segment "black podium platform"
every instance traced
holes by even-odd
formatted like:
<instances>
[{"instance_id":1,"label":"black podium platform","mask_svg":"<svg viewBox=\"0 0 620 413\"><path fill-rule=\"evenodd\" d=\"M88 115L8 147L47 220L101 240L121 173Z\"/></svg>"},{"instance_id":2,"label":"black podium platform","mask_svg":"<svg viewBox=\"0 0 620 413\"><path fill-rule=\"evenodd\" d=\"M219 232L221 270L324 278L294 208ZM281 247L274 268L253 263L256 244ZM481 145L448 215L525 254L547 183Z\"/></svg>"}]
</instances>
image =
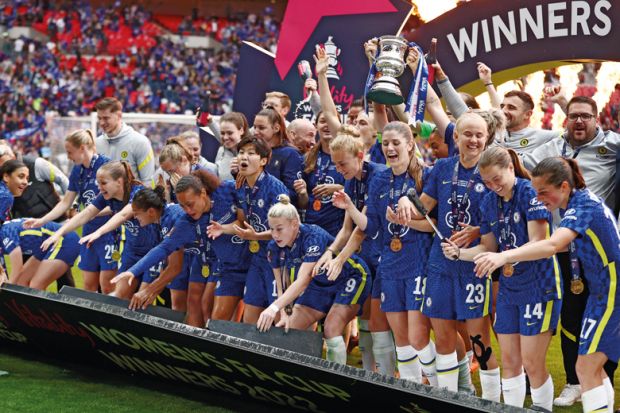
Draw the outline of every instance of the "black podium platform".
<instances>
[{"instance_id":1,"label":"black podium platform","mask_svg":"<svg viewBox=\"0 0 620 413\"><path fill-rule=\"evenodd\" d=\"M322 412L380 407L383 411L406 412L463 412L486 411L518 412L523 410L472 397L389 377L295 352L204 329L196 328L163 318L90 299L66 294L57 294L6 285L0 289L0 348L13 347L50 358L103 368L122 375L143 376L166 383L176 383L182 386L168 386L171 392L186 386L203 390L206 400L219 392L258 403L279 406L287 410Z\"/></svg>"}]
</instances>

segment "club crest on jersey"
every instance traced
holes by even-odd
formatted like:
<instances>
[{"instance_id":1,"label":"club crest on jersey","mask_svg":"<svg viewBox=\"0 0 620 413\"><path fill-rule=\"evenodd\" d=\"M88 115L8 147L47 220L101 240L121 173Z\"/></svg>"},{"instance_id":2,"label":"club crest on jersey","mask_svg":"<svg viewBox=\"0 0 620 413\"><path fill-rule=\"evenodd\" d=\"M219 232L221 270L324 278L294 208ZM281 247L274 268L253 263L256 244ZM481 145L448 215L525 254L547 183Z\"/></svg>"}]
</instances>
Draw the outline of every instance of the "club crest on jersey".
<instances>
[{"instance_id":1,"label":"club crest on jersey","mask_svg":"<svg viewBox=\"0 0 620 413\"><path fill-rule=\"evenodd\" d=\"M398 236L402 238L403 237L409 232L409 228L408 226L404 227L393 223L389 223L387 228L390 235L394 235Z\"/></svg>"},{"instance_id":2,"label":"club crest on jersey","mask_svg":"<svg viewBox=\"0 0 620 413\"><path fill-rule=\"evenodd\" d=\"M476 192L481 193L483 192L485 187L484 184L480 183L477 183L474 188Z\"/></svg>"},{"instance_id":3,"label":"club crest on jersey","mask_svg":"<svg viewBox=\"0 0 620 413\"><path fill-rule=\"evenodd\" d=\"M128 156L128 152L126 151L122 151L121 154L121 158L126 159Z\"/></svg>"},{"instance_id":4,"label":"club crest on jersey","mask_svg":"<svg viewBox=\"0 0 620 413\"><path fill-rule=\"evenodd\" d=\"M133 221L126 221L124 224L126 228L127 231L134 235L134 236L138 234L139 228L138 224L137 226Z\"/></svg>"},{"instance_id":5,"label":"club crest on jersey","mask_svg":"<svg viewBox=\"0 0 620 413\"><path fill-rule=\"evenodd\" d=\"M94 190L88 190L83 192L82 197L85 205L90 205L97 195Z\"/></svg>"},{"instance_id":6,"label":"club crest on jersey","mask_svg":"<svg viewBox=\"0 0 620 413\"><path fill-rule=\"evenodd\" d=\"M525 147L529 144L529 140L524 138L524 139L521 140L519 144L520 144L521 147Z\"/></svg>"},{"instance_id":7,"label":"club crest on jersey","mask_svg":"<svg viewBox=\"0 0 620 413\"><path fill-rule=\"evenodd\" d=\"M265 204L264 200L262 199L258 199L257 201L257 205L259 208L263 208Z\"/></svg>"},{"instance_id":8,"label":"club crest on jersey","mask_svg":"<svg viewBox=\"0 0 620 413\"><path fill-rule=\"evenodd\" d=\"M467 199L467 203L465 207L464 217L463 219L463 223L468 224L471 222L471 215L469 211L471 204L471 199ZM448 213L445 215L445 219L446 225L450 228L452 228L452 213L451 209L452 199L448 199L448 204L450 205ZM462 196L459 195L457 198L459 203L462 201Z\"/></svg>"},{"instance_id":9,"label":"club crest on jersey","mask_svg":"<svg viewBox=\"0 0 620 413\"><path fill-rule=\"evenodd\" d=\"M426 305L427 307L431 307L432 305L432 299L429 297L427 297L426 300Z\"/></svg>"},{"instance_id":10,"label":"club crest on jersey","mask_svg":"<svg viewBox=\"0 0 620 413\"><path fill-rule=\"evenodd\" d=\"M520 216L519 212L515 212L513 215L513 221L516 223L520 222L521 217Z\"/></svg>"},{"instance_id":11,"label":"club crest on jersey","mask_svg":"<svg viewBox=\"0 0 620 413\"><path fill-rule=\"evenodd\" d=\"M257 232L263 232L267 230L267 227L262 223L260 218L256 213L252 213L251 215L247 217L247 219L250 224L254 229Z\"/></svg>"}]
</instances>

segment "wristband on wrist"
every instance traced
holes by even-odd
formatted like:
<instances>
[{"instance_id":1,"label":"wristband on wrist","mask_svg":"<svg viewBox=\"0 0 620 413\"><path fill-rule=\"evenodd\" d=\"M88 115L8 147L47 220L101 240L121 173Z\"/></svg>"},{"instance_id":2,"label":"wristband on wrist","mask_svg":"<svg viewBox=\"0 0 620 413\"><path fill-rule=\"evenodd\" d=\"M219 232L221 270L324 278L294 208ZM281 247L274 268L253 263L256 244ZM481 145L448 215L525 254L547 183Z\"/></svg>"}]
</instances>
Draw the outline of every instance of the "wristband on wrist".
<instances>
[{"instance_id":1,"label":"wristband on wrist","mask_svg":"<svg viewBox=\"0 0 620 413\"><path fill-rule=\"evenodd\" d=\"M485 86L492 86L495 84L492 82L487 82L489 83L485 83Z\"/></svg>"},{"instance_id":2,"label":"wristband on wrist","mask_svg":"<svg viewBox=\"0 0 620 413\"><path fill-rule=\"evenodd\" d=\"M274 303L273 303L267 308L271 310L276 314L280 311L279 310L278 306Z\"/></svg>"}]
</instances>

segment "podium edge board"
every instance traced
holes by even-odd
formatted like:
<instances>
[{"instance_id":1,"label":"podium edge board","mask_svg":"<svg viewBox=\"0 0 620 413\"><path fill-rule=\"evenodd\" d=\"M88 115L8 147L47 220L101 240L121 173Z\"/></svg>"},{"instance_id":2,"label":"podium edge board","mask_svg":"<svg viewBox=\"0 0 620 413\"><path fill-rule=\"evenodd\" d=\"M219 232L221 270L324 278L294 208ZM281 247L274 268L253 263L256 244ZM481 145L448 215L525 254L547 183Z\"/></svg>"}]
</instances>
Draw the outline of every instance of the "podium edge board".
<instances>
[{"instance_id":1,"label":"podium edge board","mask_svg":"<svg viewBox=\"0 0 620 413\"><path fill-rule=\"evenodd\" d=\"M0 287L0 304L4 303L7 294L17 297L24 296L30 299L50 300L54 303L76 307L117 317L139 323L155 329L162 329L168 332L203 340L224 346L307 368L311 370L329 374L399 392L405 397L409 394L417 398L423 398L442 403L442 408L463 408L467 411L475 411L494 412L500 410L504 412L525 412L530 410L513 407L461 393L454 393L444 389L439 389L376 373L298 353L195 327L134 311L121 307L76 297L6 284ZM0 346L14 344L4 340L0 337ZM0 325L5 310L0 306ZM372 405L372 394L368 394L368 405ZM429 411L418 406L413 411ZM33 344L21 347L34 348ZM217 391L209 390L209 394ZM99 366L109 370L106 366ZM162 383L167 381L161 378ZM414 399L411 403L415 406Z\"/></svg>"}]
</instances>

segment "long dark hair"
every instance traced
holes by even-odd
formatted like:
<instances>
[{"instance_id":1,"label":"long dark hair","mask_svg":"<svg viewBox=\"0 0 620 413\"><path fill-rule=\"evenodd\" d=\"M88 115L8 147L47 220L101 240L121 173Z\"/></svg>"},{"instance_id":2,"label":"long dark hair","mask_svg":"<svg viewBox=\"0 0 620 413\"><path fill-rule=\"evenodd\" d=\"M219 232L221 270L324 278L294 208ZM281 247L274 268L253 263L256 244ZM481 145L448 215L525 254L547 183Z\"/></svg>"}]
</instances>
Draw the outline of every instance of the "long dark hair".
<instances>
[{"instance_id":1,"label":"long dark hair","mask_svg":"<svg viewBox=\"0 0 620 413\"><path fill-rule=\"evenodd\" d=\"M561 186L563 182L567 182L571 189L582 189L586 188L586 184L577 162L575 159L565 159L561 157L554 157L552 158L547 158L542 161L533 169L532 174L533 177L545 177L546 182L556 187Z\"/></svg>"},{"instance_id":2,"label":"long dark hair","mask_svg":"<svg viewBox=\"0 0 620 413\"><path fill-rule=\"evenodd\" d=\"M24 162L17 160L13 159L5 162L0 168L0 179L4 178L6 174L10 175L17 170L22 168L26 168L28 166L23 163Z\"/></svg>"},{"instance_id":3,"label":"long dark hair","mask_svg":"<svg viewBox=\"0 0 620 413\"><path fill-rule=\"evenodd\" d=\"M136 193L132 201L132 207L144 211L153 208L160 212L162 212L166 204L165 192L165 188L162 186L157 186L153 189L147 188L142 189Z\"/></svg>"},{"instance_id":4,"label":"long dark hair","mask_svg":"<svg viewBox=\"0 0 620 413\"><path fill-rule=\"evenodd\" d=\"M271 108L265 108L256 114L256 116L263 116L267 118L272 127L277 124L280 130L274 134L278 137L280 142L280 146L290 145L290 141L287 133L285 121L281 114L275 110Z\"/></svg>"},{"instance_id":5,"label":"long dark hair","mask_svg":"<svg viewBox=\"0 0 620 413\"><path fill-rule=\"evenodd\" d=\"M198 170L194 171L189 175L182 177L177 183L175 191L177 195L191 189L196 194L200 194L204 188L208 196L211 194L220 186L221 182L219 178L213 174L203 169Z\"/></svg>"}]
</instances>

